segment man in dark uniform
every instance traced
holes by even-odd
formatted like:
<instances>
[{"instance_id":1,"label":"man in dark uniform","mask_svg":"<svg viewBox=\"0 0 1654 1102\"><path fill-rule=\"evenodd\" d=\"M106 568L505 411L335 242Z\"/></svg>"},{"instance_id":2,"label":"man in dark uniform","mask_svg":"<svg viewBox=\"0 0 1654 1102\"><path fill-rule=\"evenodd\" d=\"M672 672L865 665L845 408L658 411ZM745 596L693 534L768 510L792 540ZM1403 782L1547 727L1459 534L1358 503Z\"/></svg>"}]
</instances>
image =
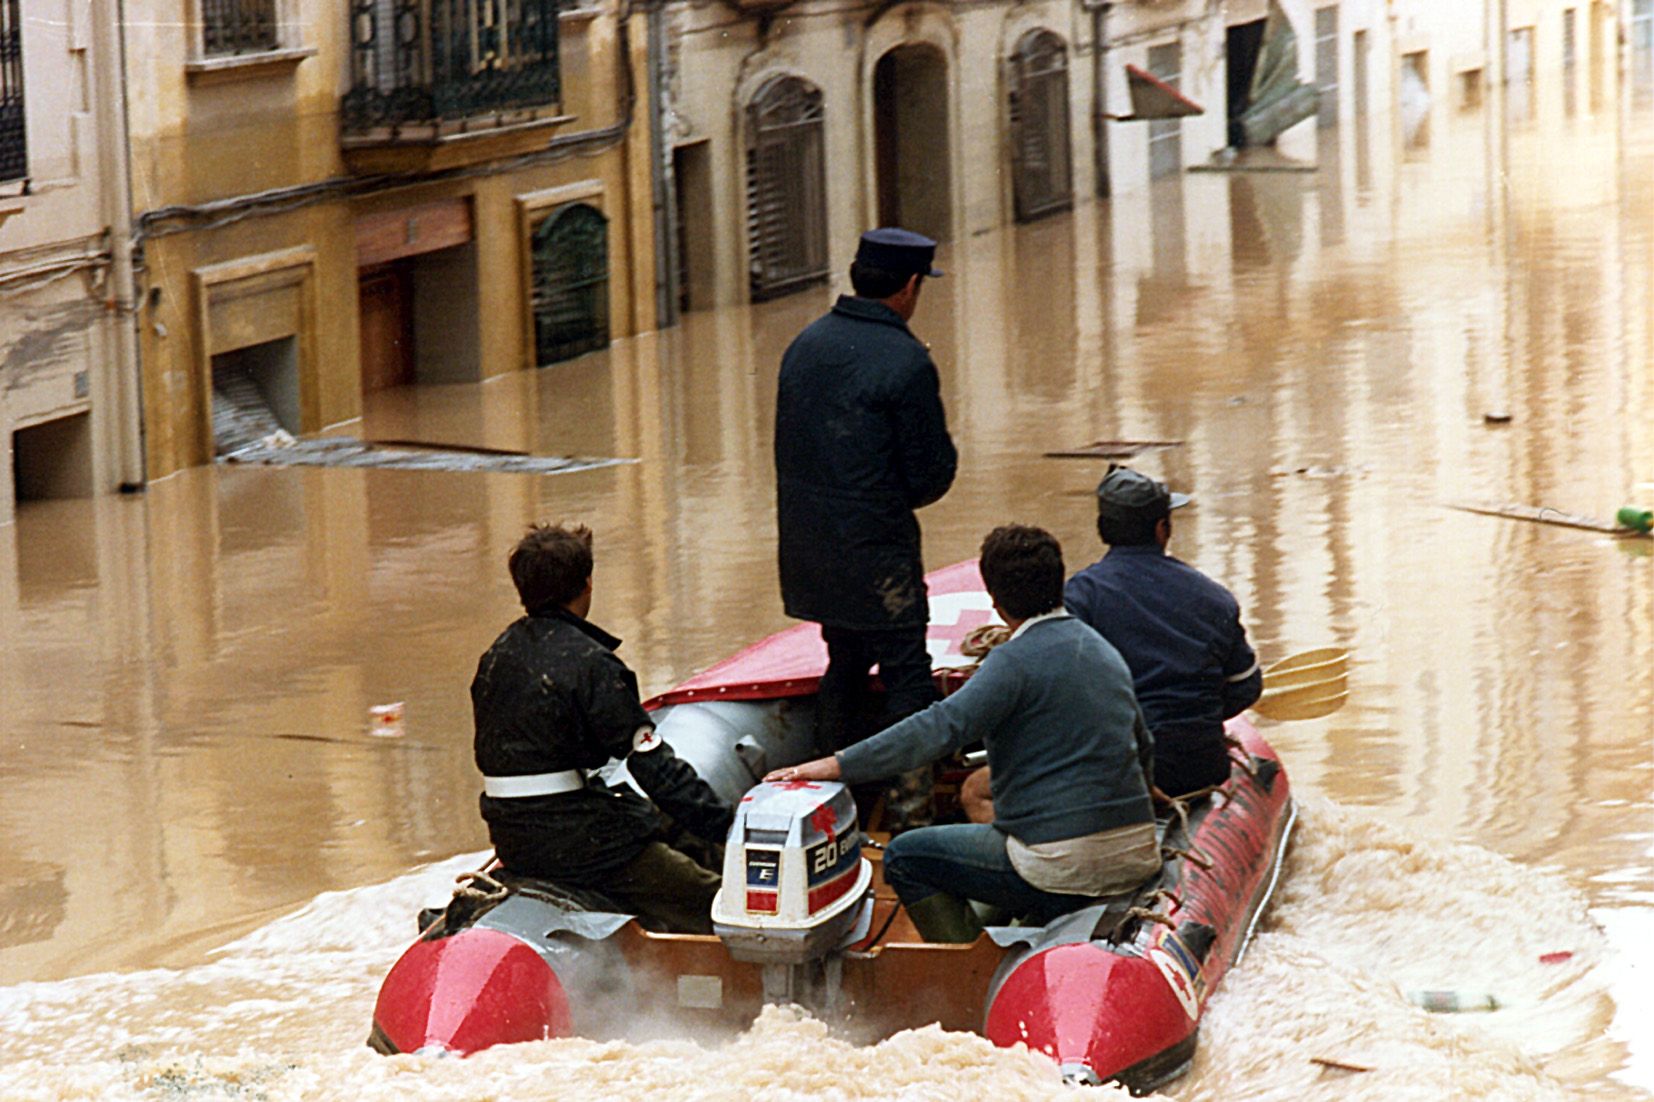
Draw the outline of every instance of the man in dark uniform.
<instances>
[{"instance_id":1,"label":"man in dark uniform","mask_svg":"<svg viewBox=\"0 0 1654 1102\"><path fill-rule=\"evenodd\" d=\"M653 721L641 706L635 674L613 653L621 642L586 619L592 601L591 533L586 529L534 525L510 553L509 569L527 614L510 625L481 658L471 689L475 725L474 758L485 779L480 809L499 859L508 872L601 892L637 914L651 929L710 934L710 906L721 879L663 841L665 825L656 804L684 829L715 846L723 843L733 817L730 808L655 734ZM623 784L610 789L588 774L619 758L653 803Z\"/></svg>"},{"instance_id":2,"label":"man in dark uniform","mask_svg":"<svg viewBox=\"0 0 1654 1102\"><path fill-rule=\"evenodd\" d=\"M1135 691L1155 741L1154 784L1166 795L1176 797L1226 781L1230 768L1222 723L1257 701L1262 689L1262 675L1240 619L1238 602L1225 587L1165 552L1172 532L1171 511L1189 500L1130 468L1112 467L1097 488L1099 537L1111 548L1102 559L1074 575L1065 586L1065 603L1070 612L1096 629L1122 654L1132 672Z\"/></svg>"},{"instance_id":3,"label":"man in dark uniform","mask_svg":"<svg viewBox=\"0 0 1654 1102\"><path fill-rule=\"evenodd\" d=\"M929 615L916 510L939 499L952 484L958 460L939 395L939 376L926 347L909 329L925 277L941 275L932 268L936 242L906 230L887 228L864 233L849 273L853 290L793 340L781 361L775 431L781 588L787 615L821 624L830 662L819 689L817 731L821 751L837 750L931 703L937 697L924 638ZM868 673L876 663L886 692L883 715L865 722Z\"/></svg>"}]
</instances>

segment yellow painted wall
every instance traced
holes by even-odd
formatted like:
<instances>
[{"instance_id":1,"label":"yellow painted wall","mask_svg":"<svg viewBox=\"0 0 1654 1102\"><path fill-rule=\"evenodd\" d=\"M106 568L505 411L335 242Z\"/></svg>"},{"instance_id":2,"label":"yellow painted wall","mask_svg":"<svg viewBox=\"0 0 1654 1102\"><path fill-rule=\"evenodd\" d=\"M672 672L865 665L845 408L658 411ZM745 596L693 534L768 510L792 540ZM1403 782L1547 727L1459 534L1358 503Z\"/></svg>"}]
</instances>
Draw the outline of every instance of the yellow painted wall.
<instances>
[{"instance_id":1,"label":"yellow painted wall","mask_svg":"<svg viewBox=\"0 0 1654 1102\"><path fill-rule=\"evenodd\" d=\"M350 421L361 415L355 219L360 215L462 196L470 198L477 252L479 335L474 377L485 378L531 366L519 195L586 181L598 181L610 221L611 337L618 338L654 327L652 209L648 160L646 45L642 17L632 19L630 57L621 58L617 0L608 0L596 15L563 20L563 113L575 116L554 133L562 135L608 126L622 116L620 64L629 60L638 97L626 138L605 149L498 175L483 174L352 196L337 190L309 206L235 221L177 232L179 220L164 220L143 246L141 333L148 474L153 479L211 459L210 382L193 273L204 267L306 246L314 250L315 326L301 370L305 433ZM287 0L294 16L287 46L313 52L267 71L189 74L196 52L189 0L142 0L127 5L134 203L140 213L181 205L210 204L250 193L351 178L341 151L338 104L349 84L346 0Z\"/></svg>"}]
</instances>

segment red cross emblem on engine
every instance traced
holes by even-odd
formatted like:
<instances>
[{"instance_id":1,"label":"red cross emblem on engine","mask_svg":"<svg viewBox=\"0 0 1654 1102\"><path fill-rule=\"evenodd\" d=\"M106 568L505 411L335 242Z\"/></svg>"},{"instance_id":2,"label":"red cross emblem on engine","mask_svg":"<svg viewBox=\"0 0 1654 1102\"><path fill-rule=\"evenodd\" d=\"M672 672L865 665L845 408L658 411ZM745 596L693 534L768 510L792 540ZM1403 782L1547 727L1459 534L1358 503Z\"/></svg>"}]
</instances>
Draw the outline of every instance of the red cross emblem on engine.
<instances>
[{"instance_id":1,"label":"red cross emblem on engine","mask_svg":"<svg viewBox=\"0 0 1654 1102\"><path fill-rule=\"evenodd\" d=\"M817 789L821 786L814 782L799 780L793 780L782 782L774 782L779 789L786 791L793 791L805 789Z\"/></svg>"}]
</instances>

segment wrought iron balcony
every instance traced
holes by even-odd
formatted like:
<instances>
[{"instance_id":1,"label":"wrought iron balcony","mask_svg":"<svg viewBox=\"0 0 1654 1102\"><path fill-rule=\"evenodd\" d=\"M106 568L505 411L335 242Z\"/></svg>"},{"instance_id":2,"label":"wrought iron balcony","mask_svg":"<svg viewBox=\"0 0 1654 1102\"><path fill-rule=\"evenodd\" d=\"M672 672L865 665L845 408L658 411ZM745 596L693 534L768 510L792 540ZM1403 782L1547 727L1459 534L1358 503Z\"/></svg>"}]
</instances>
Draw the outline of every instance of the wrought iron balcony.
<instances>
[{"instance_id":1,"label":"wrought iron balcony","mask_svg":"<svg viewBox=\"0 0 1654 1102\"><path fill-rule=\"evenodd\" d=\"M18 0L0 0L0 182L27 177L26 125L23 91L22 23Z\"/></svg>"},{"instance_id":2,"label":"wrought iron balcony","mask_svg":"<svg viewBox=\"0 0 1654 1102\"><path fill-rule=\"evenodd\" d=\"M531 120L543 109L555 108L560 98L558 1L554 0L350 0L352 84L341 105L347 147L354 136L372 141L423 141Z\"/></svg>"}]
</instances>

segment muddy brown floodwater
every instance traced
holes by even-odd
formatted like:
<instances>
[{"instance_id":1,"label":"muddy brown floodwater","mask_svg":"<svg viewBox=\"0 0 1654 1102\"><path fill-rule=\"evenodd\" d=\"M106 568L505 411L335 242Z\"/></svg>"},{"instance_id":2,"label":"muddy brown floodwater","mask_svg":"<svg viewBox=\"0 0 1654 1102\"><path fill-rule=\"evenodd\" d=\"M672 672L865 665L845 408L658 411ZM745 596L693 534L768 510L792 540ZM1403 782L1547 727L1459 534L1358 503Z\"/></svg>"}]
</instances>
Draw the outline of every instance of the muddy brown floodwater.
<instances>
[{"instance_id":1,"label":"muddy brown floodwater","mask_svg":"<svg viewBox=\"0 0 1654 1102\"><path fill-rule=\"evenodd\" d=\"M1455 499L1526 503L1605 517L1630 500L1654 507L1654 109L1644 103L1587 117L1540 116L1494 135L1477 115L1449 117L1422 147L1355 125L1331 138L1318 174L1197 174L1038 224L970 238L946 250L947 277L927 285L915 329L934 345L963 467L952 493L922 515L929 566L971 557L987 527L1013 519L1051 527L1077 568L1097 555L1090 494L1103 461L1041 456L1096 440L1179 441L1136 462L1197 499L1178 519L1172 549L1233 588L1265 660L1329 642L1352 650L1352 698L1334 717L1268 729L1306 803L1303 824L1266 930L1210 1007L1195 1073L1172 1088L1179 1098L1644 1097L1654 1068L1654 544L1453 511ZM622 653L655 692L784 624L774 580L770 431L776 362L788 338L831 301L824 289L756 308L689 315L681 326L569 364L471 386L406 389L377 396L359 435L638 460L562 475L226 467L187 471L132 499L27 503L0 536L0 1080L7 1097L532 1097L603 1092L619 1096L1042 1097L1060 1092L1049 1064L933 1030L854 1050L774 1013L729 1048L678 1037L641 1046L550 1041L457 1064L375 1057L362 1047L376 983L411 932L412 913L482 850L466 689L477 656L515 611L503 556L530 520L583 520L597 532L596 619L628 640ZM1491 1015L1427 1016L1403 997L1418 987L1493 995L1507 1008ZM401 737L370 734L370 707L404 702Z\"/></svg>"}]
</instances>

